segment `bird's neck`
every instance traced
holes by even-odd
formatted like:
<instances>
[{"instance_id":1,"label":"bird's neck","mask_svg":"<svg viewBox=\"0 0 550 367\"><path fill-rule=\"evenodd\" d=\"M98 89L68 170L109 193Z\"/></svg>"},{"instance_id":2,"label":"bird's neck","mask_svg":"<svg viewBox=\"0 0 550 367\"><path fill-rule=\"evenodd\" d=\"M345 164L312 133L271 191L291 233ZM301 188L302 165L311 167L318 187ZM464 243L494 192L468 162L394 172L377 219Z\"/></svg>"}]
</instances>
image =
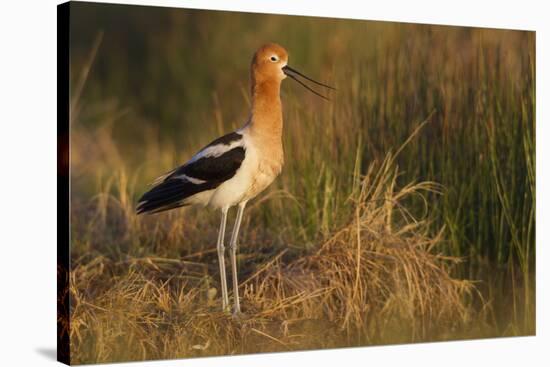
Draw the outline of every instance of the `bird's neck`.
<instances>
[{"instance_id":1,"label":"bird's neck","mask_svg":"<svg viewBox=\"0 0 550 367\"><path fill-rule=\"evenodd\" d=\"M283 122L282 113L282 106L280 98L280 89L281 81L277 80L267 80L260 82L254 82L251 89L252 95L252 104L250 120L250 130L252 134L263 137L271 137L280 140L282 135Z\"/></svg>"}]
</instances>

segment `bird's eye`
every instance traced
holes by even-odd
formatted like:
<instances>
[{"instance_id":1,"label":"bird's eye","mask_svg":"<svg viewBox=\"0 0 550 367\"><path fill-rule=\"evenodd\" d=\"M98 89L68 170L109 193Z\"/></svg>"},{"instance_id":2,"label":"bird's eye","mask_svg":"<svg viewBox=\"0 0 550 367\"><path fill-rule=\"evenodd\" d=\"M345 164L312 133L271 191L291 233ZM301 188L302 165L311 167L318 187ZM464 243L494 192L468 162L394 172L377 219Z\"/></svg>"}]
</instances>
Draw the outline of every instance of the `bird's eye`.
<instances>
[{"instance_id":1,"label":"bird's eye","mask_svg":"<svg viewBox=\"0 0 550 367\"><path fill-rule=\"evenodd\" d=\"M273 63L274 62L278 61L278 60L277 56L271 56L270 59Z\"/></svg>"}]
</instances>

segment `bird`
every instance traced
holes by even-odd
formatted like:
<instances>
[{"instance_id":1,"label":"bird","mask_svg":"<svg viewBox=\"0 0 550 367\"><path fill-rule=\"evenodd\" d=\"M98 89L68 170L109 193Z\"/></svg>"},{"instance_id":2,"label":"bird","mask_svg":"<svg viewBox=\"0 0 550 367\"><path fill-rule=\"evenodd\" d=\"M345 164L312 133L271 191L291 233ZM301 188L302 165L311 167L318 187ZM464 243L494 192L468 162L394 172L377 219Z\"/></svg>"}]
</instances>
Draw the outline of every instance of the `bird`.
<instances>
[{"instance_id":1,"label":"bird","mask_svg":"<svg viewBox=\"0 0 550 367\"><path fill-rule=\"evenodd\" d=\"M233 292L233 314L241 314L238 285L236 257L238 237L244 210L248 202L267 188L281 172L284 164L284 157L282 137L283 127L283 115L280 95L281 83L288 76L313 93L328 101L327 97L306 84L301 78L322 87L335 90L335 88L314 80L288 65L288 52L277 43L268 43L256 49L250 67L250 83L251 105L248 119L242 127L216 139L200 150L185 163L159 177L154 181L150 190L144 193L138 201L136 208L137 214L147 213L153 214L185 206L193 205L213 208L221 211L221 218L216 244L220 274L220 283L222 302L222 311L230 311L225 264L225 235L228 209L237 206L237 213L229 245L229 255L231 264Z\"/></svg>"}]
</instances>

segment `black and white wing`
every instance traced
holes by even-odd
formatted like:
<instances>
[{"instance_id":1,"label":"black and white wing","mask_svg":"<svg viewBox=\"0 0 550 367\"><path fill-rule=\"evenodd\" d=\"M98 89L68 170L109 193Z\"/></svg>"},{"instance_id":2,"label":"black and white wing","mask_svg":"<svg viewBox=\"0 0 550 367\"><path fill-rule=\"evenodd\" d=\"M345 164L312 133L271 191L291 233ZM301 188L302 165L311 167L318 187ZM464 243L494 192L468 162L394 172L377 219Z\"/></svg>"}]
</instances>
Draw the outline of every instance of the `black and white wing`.
<instances>
[{"instance_id":1,"label":"black and white wing","mask_svg":"<svg viewBox=\"0 0 550 367\"><path fill-rule=\"evenodd\" d=\"M137 213L155 213L187 205L190 197L201 192L214 189L224 182L232 178L240 167L245 157L245 148L242 134L233 132L215 140L202 149L186 163L161 177L155 181L155 186L141 197L136 208Z\"/></svg>"}]
</instances>

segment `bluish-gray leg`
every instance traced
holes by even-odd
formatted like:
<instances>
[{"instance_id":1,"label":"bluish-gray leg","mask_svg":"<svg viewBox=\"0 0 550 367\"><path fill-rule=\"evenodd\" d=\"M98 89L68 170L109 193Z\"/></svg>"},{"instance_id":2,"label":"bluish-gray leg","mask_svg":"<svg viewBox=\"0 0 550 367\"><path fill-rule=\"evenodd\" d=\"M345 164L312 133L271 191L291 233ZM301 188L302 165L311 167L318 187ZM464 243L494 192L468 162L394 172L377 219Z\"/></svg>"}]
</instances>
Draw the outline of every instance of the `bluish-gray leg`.
<instances>
[{"instance_id":1,"label":"bluish-gray leg","mask_svg":"<svg viewBox=\"0 0 550 367\"><path fill-rule=\"evenodd\" d=\"M236 260L237 242L239 230L246 202L243 202L238 205L238 210L237 215L230 242L230 257L232 269L233 292L234 302L234 313L240 313L240 306L238 290L237 265Z\"/></svg>"},{"instance_id":2,"label":"bluish-gray leg","mask_svg":"<svg viewBox=\"0 0 550 367\"><path fill-rule=\"evenodd\" d=\"M221 281L222 305L222 310L225 311L227 310L229 303L226 275L225 262L225 253L224 238L227 216L228 206L221 209L222 213L221 222L218 235L217 248L219 264Z\"/></svg>"}]
</instances>

